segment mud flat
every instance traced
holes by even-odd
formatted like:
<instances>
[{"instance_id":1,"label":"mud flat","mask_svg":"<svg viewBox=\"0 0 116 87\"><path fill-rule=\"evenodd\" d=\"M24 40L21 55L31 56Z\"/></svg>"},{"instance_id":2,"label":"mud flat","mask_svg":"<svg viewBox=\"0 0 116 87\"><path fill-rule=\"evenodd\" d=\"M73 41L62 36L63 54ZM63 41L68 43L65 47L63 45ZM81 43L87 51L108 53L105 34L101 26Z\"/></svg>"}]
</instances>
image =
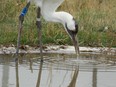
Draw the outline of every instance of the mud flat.
<instances>
[{"instance_id":1,"label":"mud flat","mask_svg":"<svg viewBox=\"0 0 116 87\"><path fill-rule=\"evenodd\" d=\"M74 54L75 52L75 50L73 46L65 46L63 45L59 46L56 45L52 46L44 46L43 49L43 53L58 53L71 54L69 53ZM116 48L101 47L79 47L80 51L81 52L85 52L98 53L109 54L110 55L111 54L116 55ZM40 48L38 47L31 47L27 45L23 46L21 46L19 52L20 53L40 53ZM0 49L0 54L14 54L16 51L16 47L12 46L13 47L9 47L1 46Z\"/></svg>"}]
</instances>

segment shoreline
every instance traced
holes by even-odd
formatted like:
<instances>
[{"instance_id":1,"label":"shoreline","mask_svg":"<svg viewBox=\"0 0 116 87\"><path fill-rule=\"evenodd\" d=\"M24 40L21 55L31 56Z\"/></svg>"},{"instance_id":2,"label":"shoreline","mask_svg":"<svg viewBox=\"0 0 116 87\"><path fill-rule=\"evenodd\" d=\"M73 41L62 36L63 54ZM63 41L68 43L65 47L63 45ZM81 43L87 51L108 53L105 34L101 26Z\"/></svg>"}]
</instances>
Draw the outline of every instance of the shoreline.
<instances>
[{"instance_id":1,"label":"shoreline","mask_svg":"<svg viewBox=\"0 0 116 87\"><path fill-rule=\"evenodd\" d=\"M74 46L70 46L58 45L53 45L51 46L44 46L43 49L43 53L53 53L68 54L75 54L75 51ZM101 54L112 55L116 55L116 48L101 47L79 47L80 51L80 53L84 52L89 53L87 52L91 53L95 53L98 54L96 53ZM31 47L27 45L25 45L21 47L20 46L19 53L24 53L35 54L33 53L37 54L35 53L40 53L40 48L38 47ZM6 47L4 46L0 48L0 54L12 54L16 53L16 47L12 46L10 47Z\"/></svg>"}]
</instances>

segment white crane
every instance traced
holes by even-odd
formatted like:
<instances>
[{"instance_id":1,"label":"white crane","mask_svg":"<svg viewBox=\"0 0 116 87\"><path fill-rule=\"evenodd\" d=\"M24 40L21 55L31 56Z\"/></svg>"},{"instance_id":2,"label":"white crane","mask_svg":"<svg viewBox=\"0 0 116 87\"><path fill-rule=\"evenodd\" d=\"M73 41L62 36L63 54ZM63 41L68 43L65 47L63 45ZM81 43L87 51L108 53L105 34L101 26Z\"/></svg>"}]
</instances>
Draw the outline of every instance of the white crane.
<instances>
[{"instance_id":1,"label":"white crane","mask_svg":"<svg viewBox=\"0 0 116 87\"><path fill-rule=\"evenodd\" d=\"M79 53L78 40L77 42L76 35L78 31L78 25L72 15L66 12L62 11L56 12L57 8L62 4L64 0L28 0L28 2L24 9L22 11L21 15L19 17L20 22L20 26L19 35L18 42L17 46L19 47L20 43L19 45L20 40L20 36L21 32L20 34L22 28L22 24L24 19L25 14L26 14L28 9L31 2L34 2L37 6L39 8L37 14L37 27L40 28L41 28L40 19L40 13L46 21L57 22L61 23L64 27L66 32L67 32L71 39L72 39L75 49L76 53ZM18 54L18 50L17 48L17 52Z\"/></svg>"}]
</instances>

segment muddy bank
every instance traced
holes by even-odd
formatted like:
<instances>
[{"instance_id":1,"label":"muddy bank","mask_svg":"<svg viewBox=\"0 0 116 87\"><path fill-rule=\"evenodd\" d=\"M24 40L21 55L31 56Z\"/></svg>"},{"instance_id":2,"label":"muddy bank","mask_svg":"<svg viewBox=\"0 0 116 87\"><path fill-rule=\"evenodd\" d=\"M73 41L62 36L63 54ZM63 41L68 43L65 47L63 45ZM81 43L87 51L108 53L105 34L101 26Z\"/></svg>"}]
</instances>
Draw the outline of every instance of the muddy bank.
<instances>
[{"instance_id":1,"label":"muddy bank","mask_svg":"<svg viewBox=\"0 0 116 87\"><path fill-rule=\"evenodd\" d=\"M66 53L71 54L69 53L74 54L75 52L75 50L73 46L65 46L61 45L63 46L59 46L55 45L57 46L53 45L55 46L44 46L43 49L43 53ZM116 55L116 48L110 48L104 47L106 48L98 47L79 47L81 53L82 52L86 52L101 53L108 54L112 54ZM40 53L40 48L38 47L31 47L27 45L23 46L21 46L19 52L20 53ZM0 54L14 54L16 51L16 47L14 46L9 47L1 46L0 49Z\"/></svg>"}]
</instances>

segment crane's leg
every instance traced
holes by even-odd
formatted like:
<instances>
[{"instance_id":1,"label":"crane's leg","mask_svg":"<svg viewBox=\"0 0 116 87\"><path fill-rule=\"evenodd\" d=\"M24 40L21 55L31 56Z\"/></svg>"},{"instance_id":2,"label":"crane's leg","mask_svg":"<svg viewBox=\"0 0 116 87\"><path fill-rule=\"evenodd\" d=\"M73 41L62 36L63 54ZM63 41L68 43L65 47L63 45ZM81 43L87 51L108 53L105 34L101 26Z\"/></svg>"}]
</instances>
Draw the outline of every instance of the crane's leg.
<instances>
[{"instance_id":1,"label":"crane's leg","mask_svg":"<svg viewBox=\"0 0 116 87\"><path fill-rule=\"evenodd\" d=\"M40 51L41 62L43 62L43 58L42 45L42 34L41 29L42 31L41 27L42 29L41 22L41 17L40 19L41 15L41 12L40 14L41 10L38 6L37 13L37 19L36 23L38 31L38 37L39 41Z\"/></svg>"},{"instance_id":2,"label":"crane's leg","mask_svg":"<svg viewBox=\"0 0 116 87\"><path fill-rule=\"evenodd\" d=\"M16 56L15 60L17 63L18 58L19 57L17 57L19 52L20 40L22 28L23 20L24 22L24 17L26 14L30 5L30 3L29 1L22 11L19 17L19 25L18 36L17 43Z\"/></svg>"},{"instance_id":3,"label":"crane's leg","mask_svg":"<svg viewBox=\"0 0 116 87\"><path fill-rule=\"evenodd\" d=\"M16 87L19 87L19 77L18 74L19 76L18 71L18 55L19 51L20 41L21 34L23 21L24 21L24 17L26 14L30 5L30 3L29 1L22 11L19 17L19 24L18 35L17 44L16 55L15 59L16 73Z\"/></svg>"}]
</instances>

